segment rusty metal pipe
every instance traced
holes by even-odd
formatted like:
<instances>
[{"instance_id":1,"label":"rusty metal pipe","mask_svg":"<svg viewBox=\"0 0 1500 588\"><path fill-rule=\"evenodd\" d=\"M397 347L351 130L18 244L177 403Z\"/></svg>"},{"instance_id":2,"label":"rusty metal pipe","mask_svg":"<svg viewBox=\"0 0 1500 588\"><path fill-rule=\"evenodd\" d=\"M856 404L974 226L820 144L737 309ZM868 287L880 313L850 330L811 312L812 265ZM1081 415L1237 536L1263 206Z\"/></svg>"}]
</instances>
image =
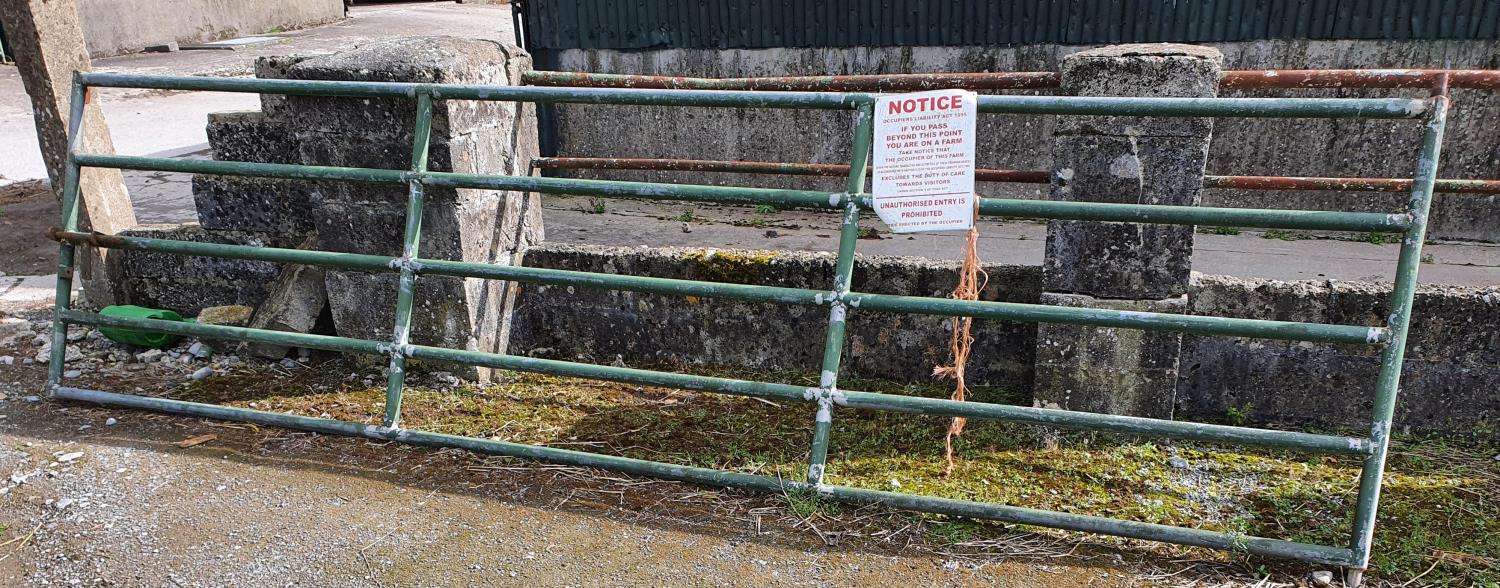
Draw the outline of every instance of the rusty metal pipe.
<instances>
[{"instance_id":1,"label":"rusty metal pipe","mask_svg":"<svg viewBox=\"0 0 1500 588\"><path fill-rule=\"evenodd\" d=\"M670 159L662 158L624 158L546 157L533 160L537 169L642 170L652 171L713 172L840 177L848 175L849 166L840 164ZM1204 187L1235 189L1327 191L1409 192L1412 186L1411 179L1375 178L1245 176L1227 176L1209 175L1204 178ZM988 182L1027 183L1048 183L1049 172L999 169L975 169L976 180ZM1466 179L1440 179L1435 182L1436 192L1490 194L1500 193L1500 180Z\"/></svg>"},{"instance_id":2,"label":"rusty metal pipe","mask_svg":"<svg viewBox=\"0 0 1500 588\"><path fill-rule=\"evenodd\" d=\"M526 85L658 89L697 89L765 91L782 90L811 91L915 91L954 88L978 90L1032 89L1056 88L1059 84L1058 75L1052 72L1006 72L858 75L717 78L706 78L547 71L528 71L523 74L523 81Z\"/></svg>"},{"instance_id":3,"label":"rusty metal pipe","mask_svg":"<svg viewBox=\"0 0 1500 588\"><path fill-rule=\"evenodd\" d=\"M1240 189L1279 190L1396 192L1411 192L1413 181L1409 179L1379 178L1295 177L1258 176L1205 176L1204 187ZM1489 194L1500 193L1500 180L1470 179L1440 179L1435 182L1435 192Z\"/></svg>"},{"instance_id":4,"label":"rusty metal pipe","mask_svg":"<svg viewBox=\"0 0 1500 588\"><path fill-rule=\"evenodd\" d=\"M601 158L579 157L546 157L533 159L533 164L539 169L642 170L659 171L707 172L844 177L849 173L850 165L840 164L672 159L664 158ZM1048 183L1049 172L1039 171L989 169L978 169L975 178L980 181L1024 183Z\"/></svg>"},{"instance_id":5,"label":"rusty metal pipe","mask_svg":"<svg viewBox=\"0 0 1500 588\"><path fill-rule=\"evenodd\" d=\"M909 73L869 75L710 78L547 71L530 71L523 74L523 82L528 85L541 86L778 91L913 91L948 88L974 90L1054 89L1061 83L1055 72ZM1453 88L1500 90L1500 70L1382 69L1345 69L1341 70L1232 70L1223 72L1221 87L1228 89L1272 89L1367 88L1372 89L1433 88L1446 73Z\"/></svg>"},{"instance_id":6,"label":"rusty metal pipe","mask_svg":"<svg viewBox=\"0 0 1500 588\"><path fill-rule=\"evenodd\" d=\"M1379 88L1383 89L1414 88L1430 89L1436 86L1444 75L1448 76L1448 86L1458 88L1500 90L1500 70L1385 69L1347 69L1343 70L1240 70L1223 72L1221 88L1246 89L1349 88Z\"/></svg>"}]
</instances>

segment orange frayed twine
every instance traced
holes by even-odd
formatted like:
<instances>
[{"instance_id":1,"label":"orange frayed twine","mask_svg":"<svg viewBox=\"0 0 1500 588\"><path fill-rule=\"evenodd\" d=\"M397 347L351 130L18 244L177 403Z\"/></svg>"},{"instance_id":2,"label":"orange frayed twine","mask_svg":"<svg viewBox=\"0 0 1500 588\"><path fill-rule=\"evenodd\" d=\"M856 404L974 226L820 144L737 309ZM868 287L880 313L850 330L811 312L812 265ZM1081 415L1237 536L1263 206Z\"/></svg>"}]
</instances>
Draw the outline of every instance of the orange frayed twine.
<instances>
[{"instance_id":1,"label":"orange frayed twine","mask_svg":"<svg viewBox=\"0 0 1500 588\"><path fill-rule=\"evenodd\" d=\"M952 365L934 367L933 375L940 378L952 378L956 383L952 399L964 402L967 391L965 377L965 371L974 338L970 335L973 317L954 317L950 344ZM959 282L949 297L960 300L977 300L980 291L987 285L988 275L981 270L977 253L978 228L974 226L968 231L965 253L959 276ZM955 465L953 439L961 434L966 424L965 417L953 417L945 437L946 475L951 475Z\"/></svg>"}]
</instances>

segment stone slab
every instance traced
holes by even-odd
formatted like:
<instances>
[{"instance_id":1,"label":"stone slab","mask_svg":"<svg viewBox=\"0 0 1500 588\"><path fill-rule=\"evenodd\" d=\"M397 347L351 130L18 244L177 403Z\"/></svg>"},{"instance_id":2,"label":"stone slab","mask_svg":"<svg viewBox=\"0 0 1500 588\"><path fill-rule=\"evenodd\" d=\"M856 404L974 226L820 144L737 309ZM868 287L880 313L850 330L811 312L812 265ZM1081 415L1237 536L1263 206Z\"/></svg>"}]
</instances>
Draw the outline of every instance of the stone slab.
<instances>
[{"instance_id":1,"label":"stone slab","mask_svg":"<svg viewBox=\"0 0 1500 588\"><path fill-rule=\"evenodd\" d=\"M300 161L295 138L290 127L284 123L268 117L265 113L258 111L233 111L209 113L205 129L215 160L292 164Z\"/></svg>"},{"instance_id":2,"label":"stone slab","mask_svg":"<svg viewBox=\"0 0 1500 588\"><path fill-rule=\"evenodd\" d=\"M348 51L304 60L285 70L289 79L300 79L501 85L519 83L515 68L523 59L529 66L529 57L518 49L494 41L451 37L416 37L366 45ZM410 133L414 125L415 99L361 99L303 96L288 96L288 104L296 114L295 121L301 129L319 132L335 132L347 128L376 129ZM495 125L512 117L505 114L507 110L514 111L514 106L503 102L463 100L441 100L434 103L433 129L437 135L456 135Z\"/></svg>"},{"instance_id":3,"label":"stone slab","mask_svg":"<svg viewBox=\"0 0 1500 588\"><path fill-rule=\"evenodd\" d=\"M128 304L173 310L184 316L194 316L205 307L228 305L257 306L268 294L268 288L280 271L279 264L261 261L188 256L136 250L125 250L124 262L126 277L123 284ZM295 245L270 236L239 232L207 231L196 225L143 225L121 233L126 236L257 246L289 247Z\"/></svg>"},{"instance_id":4,"label":"stone slab","mask_svg":"<svg viewBox=\"0 0 1500 588\"><path fill-rule=\"evenodd\" d=\"M729 300L520 284L512 342L513 352L602 363L619 358L632 367L663 364L734 365L763 370L789 370L815 373L819 368L828 317L828 308L778 305ZM581 246L548 243L528 249L524 264L532 267L802 288L825 289L832 283L834 256L829 253ZM932 367L947 363L951 318L854 310L848 315L845 373L915 382L931 382ZM972 385L999 386L1021 393L1029 384L1036 329L1032 324L981 320L972 329L975 342L967 374ZM898 257L861 256L855 268L854 288L866 292L946 297L956 283L958 263ZM1015 302L1036 302L1040 274L1034 266L986 266L990 278L981 299Z\"/></svg>"},{"instance_id":5,"label":"stone slab","mask_svg":"<svg viewBox=\"0 0 1500 588\"><path fill-rule=\"evenodd\" d=\"M267 297L256 309L249 326L253 328L299 333L308 333L313 331L320 317L327 309L327 295L324 282L325 272L321 267L297 264L285 266L270 287ZM279 345L246 343L245 348L250 354L269 359L279 359L286 356L291 347Z\"/></svg>"},{"instance_id":6,"label":"stone slab","mask_svg":"<svg viewBox=\"0 0 1500 588\"><path fill-rule=\"evenodd\" d=\"M1063 57L1060 70L1061 86L1074 95L1093 96L1199 97L1217 95L1222 54L1212 47L1170 43L1114 45L1083 50ZM1084 135L1201 137L1211 133L1213 118L1080 116L1059 116L1055 133L1061 135Z\"/></svg>"},{"instance_id":7,"label":"stone slab","mask_svg":"<svg viewBox=\"0 0 1500 588\"><path fill-rule=\"evenodd\" d=\"M275 234L291 239L310 234L314 227L314 215L308 213L313 206L311 182L243 177L194 175L190 184L199 222L204 229L216 231L245 231Z\"/></svg>"}]
</instances>

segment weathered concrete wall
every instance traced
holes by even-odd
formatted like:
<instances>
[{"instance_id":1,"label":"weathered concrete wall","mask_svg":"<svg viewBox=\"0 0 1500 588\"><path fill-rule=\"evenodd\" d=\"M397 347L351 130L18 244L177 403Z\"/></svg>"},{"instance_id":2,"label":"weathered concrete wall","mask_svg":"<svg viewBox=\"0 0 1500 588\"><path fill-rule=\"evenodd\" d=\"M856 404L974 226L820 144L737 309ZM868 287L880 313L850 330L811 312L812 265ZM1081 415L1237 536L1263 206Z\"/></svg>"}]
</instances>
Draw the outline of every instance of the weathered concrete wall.
<instances>
[{"instance_id":1,"label":"weathered concrete wall","mask_svg":"<svg viewBox=\"0 0 1500 588\"><path fill-rule=\"evenodd\" d=\"M78 0L77 5L89 53L95 57L129 53L154 45L201 42L263 33L276 29L293 29L335 21L344 17L344 0Z\"/></svg>"},{"instance_id":2,"label":"weathered concrete wall","mask_svg":"<svg viewBox=\"0 0 1500 588\"><path fill-rule=\"evenodd\" d=\"M533 285L521 285L511 346L514 353L610 363L619 355L629 364L668 362L751 366L771 370L813 370L820 363L827 320L826 308ZM544 243L528 251L524 265L561 269L821 289L833 284L833 253L709 250L677 248L615 248ZM859 311L851 314L846 341L845 368L867 376L902 379L924 379L935 366L948 361L950 318ZM971 383L1029 387L1035 344L1034 325L980 320L973 325L974 346L967 378ZM891 257L860 257L853 278L853 289L864 292L946 297L956 284L958 263ZM979 299L1014 302L1035 302L1039 296L1040 272L1038 267L988 266L989 282Z\"/></svg>"},{"instance_id":3,"label":"weathered concrete wall","mask_svg":"<svg viewBox=\"0 0 1500 588\"><path fill-rule=\"evenodd\" d=\"M669 363L735 365L774 370L817 370L827 316L821 309L623 292L523 285L519 292L512 344L513 353L610 363L618 356L630 365ZM1223 420L1230 409L1249 410L1250 423L1363 428L1372 398L1377 365L1374 348L1218 337L1186 336L1175 397L1179 418ZM1500 435L1500 303L1500 286L1484 289L1426 286L1419 291L1396 424L1418 431L1469 431ZM832 254L603 247L543 244L528 251L526 266L822 289L832 282ZM1196 275L1188 294L1188 313L1353 324L1380 324L1389 286L1355 283L1285 282ZM946 361L950 320L859 311L850 314L845 366L853 374L910 381L931 381L931 368ZM974 385L996 385L1030 395L1037 329L1034 324L976 320L969 376ZM855 290L946 297L956 279L958 263L896 257L861 257L855 267ZM1042 294L1039 266L990 266L990 282L981 299L1036 303Z\"/></svg>"},{"instance_id":4,"label":"weathered concrete wall","mask_svg":"<svg viewBox=\"0 0 1500 588\"><path fill-rule=\"evenodd\" d=\"M559 155L794 161L847 164L852 117L848 113L660 107L557 106L557 146ZM1045 45L1040 46L737 50L561 51L544 67L561 70L715 77L965 71L1058 71L1062 57L1088 47ZM1405 121L1219 119L1206 170L1216 175L1317 175L1376 177L1410 177L1421 131L1417 125ZM1500 41L1331 41L1275 40L1212 44L1224 54L1224 69L1421 67L1500 68ZM1440 174L1452 178L1500 178L1500 134L1494 132L1493 120L1500 119L1500 93L1456 89ZM980 117L978 160L980 167L1044 170L1051 166L1049 144L1055 116L988 115ZM1399 210L1403 201L1397 194L1205 190L1203 205L1325 209ZM1500 241L1500 197L1438 194L1429 233L1432 237ZM661 178L682 181L840 190L839 180L658 172L578 172L578 177ZM1257 92L1228 92L1223 95L1289 95L1313 97L1420 96L1420 91L1279 90ZM980 184L986 196L1040 197L1044 186L1013 184Z\"/></svg>"},{"instance_id":5,"label":"weathered concrete wall","mask_svg":"<svg viewBox=\"0 0 1500 588\"><path fill-rule=\"evenodd\" d=\"M1180 414L1188 418L1221 418L1232 409L1248 414L1249 422L1363 427L1371 408L1379 360L1377 347L1307 343L1186 335L1177 397ZM1500 286L1483 289L1425 286L1416 295L1396 416L1396 426L1420 430L1500 435L1500 318ZM1389 286L1355 282L1291 282L1241 279L1225 276L1202 276L1196 282L1189 306L1189 313L1293 321L1379 325L1388 312Z\"/></svg>"}]
</instances>

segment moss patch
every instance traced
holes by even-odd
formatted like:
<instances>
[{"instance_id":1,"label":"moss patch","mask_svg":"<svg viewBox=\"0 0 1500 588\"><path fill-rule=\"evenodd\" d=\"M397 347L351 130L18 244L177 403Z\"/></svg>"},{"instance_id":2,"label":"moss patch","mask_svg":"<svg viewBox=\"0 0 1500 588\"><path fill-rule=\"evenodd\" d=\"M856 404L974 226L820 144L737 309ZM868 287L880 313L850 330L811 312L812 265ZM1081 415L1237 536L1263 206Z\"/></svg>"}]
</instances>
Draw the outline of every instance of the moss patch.
<instances>
[{"instance_id":1,"label":"moss patch","mask_svg":"<svg viewBox=\"0 0 1500 588\"><path fill-rule=\"evenodd\" d=\"M719 282L738 283L755 283L765 276L770 264L777 254L773 251L704 250L688 252L683 257L698 264L696 279Z\"/></svg>"}]
</instances>

